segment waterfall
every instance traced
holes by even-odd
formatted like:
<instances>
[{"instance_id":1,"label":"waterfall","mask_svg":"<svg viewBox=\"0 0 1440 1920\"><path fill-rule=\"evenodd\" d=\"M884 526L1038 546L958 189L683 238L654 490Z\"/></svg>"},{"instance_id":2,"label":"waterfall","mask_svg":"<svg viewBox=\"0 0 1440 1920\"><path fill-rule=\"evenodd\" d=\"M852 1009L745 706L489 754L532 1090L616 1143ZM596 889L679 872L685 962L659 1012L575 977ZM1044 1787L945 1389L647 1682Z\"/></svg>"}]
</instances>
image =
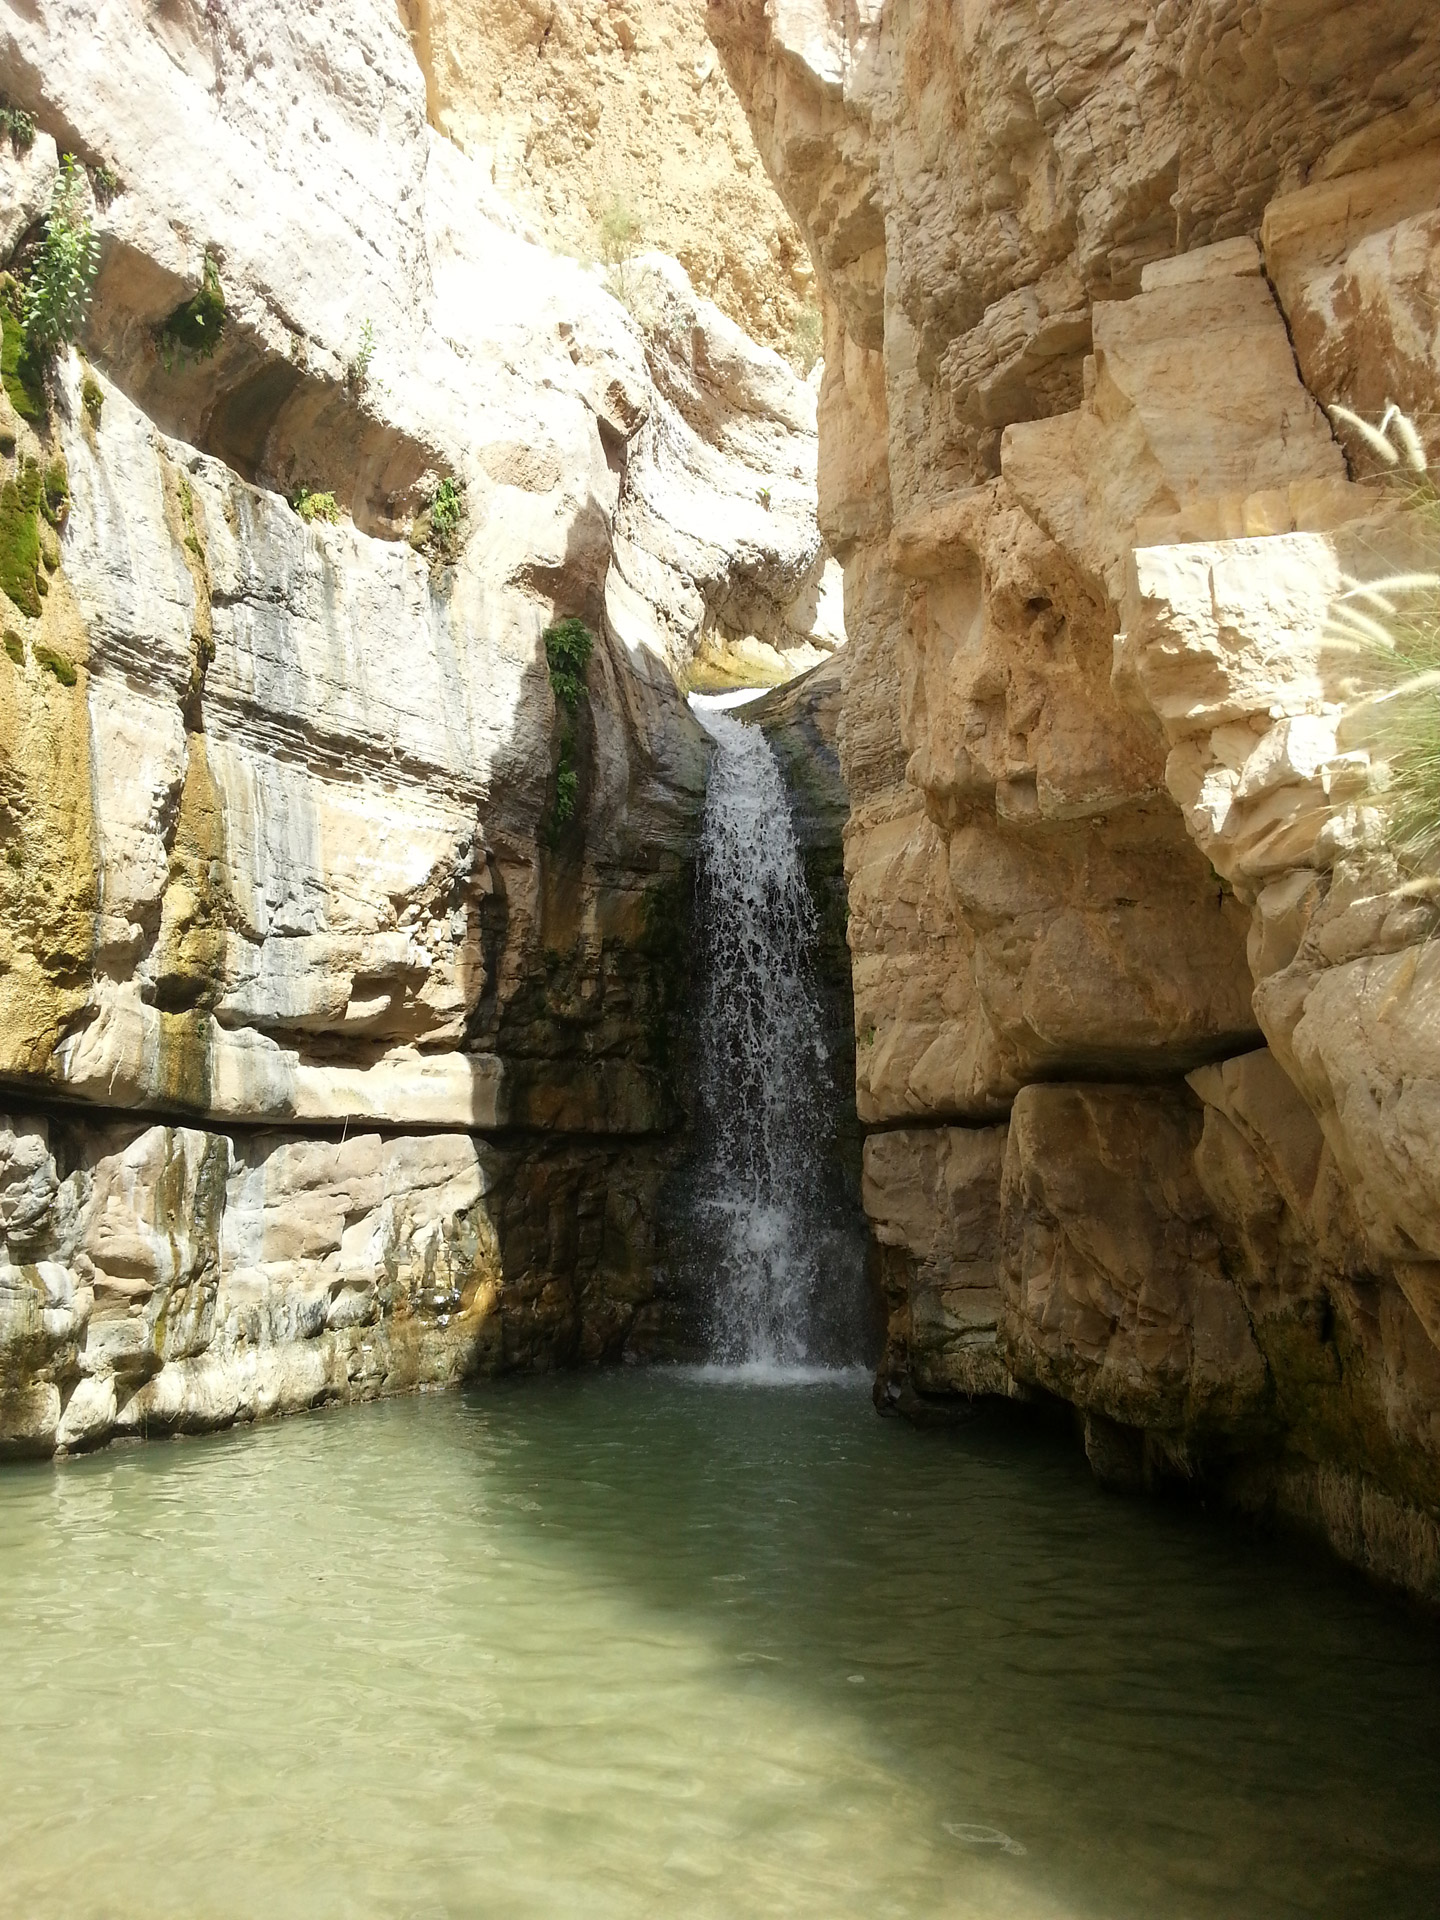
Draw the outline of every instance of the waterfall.
<instances>
[{"instance_id":1,"label":"waterfall","mask_svg":"<svg viewBox=\"0 0 1440 1920\"><path fill-rule=\"evenodd\" d=\"M764 733L697 699L691 702L715 744L702 828L697 896L697 933L701 962L698 1081L700 1150L690 1200L692 1250L707 1285L710 1357L723 1364L773 1369L856 1357L851 1330L861 1277L850 1224L838 1218L831 1150L835 1099L812 960L817 925L779 767Z\"/></svg>"}]
</instances>

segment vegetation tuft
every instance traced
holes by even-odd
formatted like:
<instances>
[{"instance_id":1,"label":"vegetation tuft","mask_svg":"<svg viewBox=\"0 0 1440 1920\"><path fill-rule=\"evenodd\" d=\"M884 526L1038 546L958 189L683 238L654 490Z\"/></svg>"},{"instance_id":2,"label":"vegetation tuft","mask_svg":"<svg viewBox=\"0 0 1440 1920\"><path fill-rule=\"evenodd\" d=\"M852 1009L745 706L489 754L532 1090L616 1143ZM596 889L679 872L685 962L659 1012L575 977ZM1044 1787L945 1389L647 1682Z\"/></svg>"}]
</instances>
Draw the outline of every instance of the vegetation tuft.
<instances>
[{"instance_id":1,"label":"vegetation tuft","mask_svg":"<svg viewBox=\"0 0 1440 1920\"><path fill-rule=\"evenodd\" d=\"M104 393L99 383L92 374L87 372L83 379L81 391L82 404L93 428L97 430L100 426L104 401Z\"/></svg>"},{"instance_id":2,"label":"vegetation tuft","mask_svg":"<svg viewBox=\"0 0 1440 1920\"><path fill-rule=\"evenodd\" d=\"M0 95L0 137L8 137L16 152L26 152L33 145L36 129L34 118L23 109L11 104Z\"/></svg>"},{"instance_id":3,"label":"vegetation tuft","mask_svg":"<svg viewBox=\"0 0 1440 1920\"><path fill-rule=\"evenodd\" d=\"M579 799L579 775L575 760L576 744L574 718L585 690L585 675L594 644L593 634L578 617L570 616L547 629L542 634L552 692L565 717L562 726L554 802L548 820L546 836L552 846L575 815Z\"/></svg>"},{"instance_id":4,"label":"vegetation tuft","mask_svg":"<svg viewBox=\"0 0 1440 1920\"><path fill-rule=\"evenodd\" d=\"M367 317L362 324L358 346L346 369L346 386L352 397L359 398L367 390L370 380L370 369L375 347L373 322Z\"/></svg>"},{"instance_id":5,"label":"vegetation tuft","mask_svg":"<svg viewBox=\"0 0 1440 1920\"><path fill-rule=\"evenodd\" d=\"M226 322L227 306L217 263L207 252L204 259L201 287L192 298L176 307L159 328L157 337L162 359L168 371L180 360L201 360L211 358L218 348Z\"/></svg>"},{"instance_id":6,"label":"vegetation tuft","mask_svg":"<svg viewBox=\"0 0 1440 1920\"><path fill-rule=\"evenodd\" d=\"M19 290L19 313L24 335L23 352L42 373L57 350L74 342L84 322L100 260L100 247L89 217L87 176L72 154L64 155L40 245L29 262L24 283Z\"/></svg>"},{"instance_id":7,"label":"vegetation tuft","mask_svg":"<svg viewBox=\"0 0 1440 1920\"><path fill-rule=\"evenodd\" d=\"M319 521L329 524L338 524L340 513L333 491L314 491L302 486L291 497L290 504L299 517L307 524Z\"/></svg>"},{"instance_id":8,"label":"vegetation tuft","mask_svg":"<svg viewBox=\"0 0 1440 1920\"><path fill-rule=\"evenodd\" d=\"M1421 565L1366 581L1347 579L1330 609L1325 632L1327 651L1345 657L1349 669L1339 688L1348 702L1340 730L1344 745L1369 748L1388 842L1402 862L1416 871L1435 872L1440 865L1440 491L1429 471L1424 446L1412 420L1391 404L1377 427L1338 405L1330 409L1333 418L1359 435L1388 471L1403 508L1420 537Z\"/></svg>"}]
</instances>

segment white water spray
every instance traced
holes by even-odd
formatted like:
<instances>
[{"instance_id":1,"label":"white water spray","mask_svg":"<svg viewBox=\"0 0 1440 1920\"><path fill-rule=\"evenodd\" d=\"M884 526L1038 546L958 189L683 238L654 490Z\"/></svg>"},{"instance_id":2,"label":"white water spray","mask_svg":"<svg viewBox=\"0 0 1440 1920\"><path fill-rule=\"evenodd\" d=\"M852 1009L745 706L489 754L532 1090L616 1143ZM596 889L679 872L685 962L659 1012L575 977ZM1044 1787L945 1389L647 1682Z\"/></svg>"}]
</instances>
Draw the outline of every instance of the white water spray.
<instances>
[{"instance_id":1,"label":"white water spray","mask_svg":"<svg viewBox=\"0 0 1440 1920\"><path fill-rule=\"evenodd\" d=\"M825 1285L835 1249L827 1214L825 1161L834 1099L811 960L817 926L778 764L762 732L696 700L697 714L716 742L701 836L698 922L705 973L702 985L699 1072L701 1159L693 1200L693 1222L713 1289L709 1332L712 1356L722 1364L765 1370L818 1360Z\"/></svg>"}]
</instances>

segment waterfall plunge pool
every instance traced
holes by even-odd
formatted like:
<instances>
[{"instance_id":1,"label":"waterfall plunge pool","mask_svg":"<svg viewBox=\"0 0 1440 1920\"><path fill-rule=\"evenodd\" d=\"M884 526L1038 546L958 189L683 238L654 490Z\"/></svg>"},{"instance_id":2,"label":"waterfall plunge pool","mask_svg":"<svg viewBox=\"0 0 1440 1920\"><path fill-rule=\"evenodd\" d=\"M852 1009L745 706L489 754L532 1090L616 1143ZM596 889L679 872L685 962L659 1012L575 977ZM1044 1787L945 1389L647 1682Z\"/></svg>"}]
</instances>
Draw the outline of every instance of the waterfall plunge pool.
<instances>
[{"instance_id":1,"label":"waterfall plunge pool","mask_svg":"<svg viewBox=\"0 0 1440 1920\"><path fill-rule=\"evenodd\" d=\"M997 1414L939 1434L876 1419L854 1374L765 1387L718 1373L624 1372L527 1382L331 1411L203 1440L129 1447L0 1476L0 1566L4 1573L0 1912L7 1916L278 1916L708 1917L1005 1916L1007 1920L1161 1920L1434 1915L1440 1878L1440 1652L1432 1626L1305 1550L1251 1540L1193 1510L1116 1499L1097 1490L1078 1451Z\"/></svg>"}]
</instances>

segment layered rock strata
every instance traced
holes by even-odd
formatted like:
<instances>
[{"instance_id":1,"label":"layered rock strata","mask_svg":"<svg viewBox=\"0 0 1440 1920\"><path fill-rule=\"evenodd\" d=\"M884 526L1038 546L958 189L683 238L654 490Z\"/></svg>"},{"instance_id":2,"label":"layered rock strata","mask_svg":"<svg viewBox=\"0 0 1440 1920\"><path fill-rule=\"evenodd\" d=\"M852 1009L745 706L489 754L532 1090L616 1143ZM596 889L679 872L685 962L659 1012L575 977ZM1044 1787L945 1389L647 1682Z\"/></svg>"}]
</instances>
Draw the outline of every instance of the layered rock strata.
<instances>
[{"instance_id":1,"label":"layered rock strata","mask_svg":"<svg viewBox=\"0 0 1440 1920\"><path fill-rule=\"evenodd\" d=\"M820 406L822 527L844 564L849 647L839 739L853 806L846 832L861 1116L870 1126L865 1197L887 1258L892 1330L881 1386L893 1398L973 1389L981 1301L996 1303L986 1366L1078 1408L1096 1470L1113 1480L1196 1479L1319 1526L1346 1556L1421 1591L1440 1592L1440 1316L1437 1311L1431 896L1388 850L1369 752L1346 732L1344 669L1320 633L1343 574L1413 563L1413 539L1358 438L1338 442L1319 404L1402 405L1433 435L1440 31L1425 8L1081 7L1053 17L1001 0L978 7L741 0L707 15L769 167L812 247L826 300L827 354Z\"/></svg>"},{"instance_id":2,"label":"layered rock strata","mask_svg":"<svg viewBox=\"0 0 1440 1920\"><path fill-rule=\"evenodd\" d=\"M63 150L86 164L101 266L78 351L59 354L44 386L24 375L13 287L6 293L0 653L0 1079L6 1090L0 1308L0 1444L41 1452L503 1368L668 1349L676 1320L653 1257L659 1186L684 1142L688 902L707 751L675 682L710 634L812 633L824 562L814 519L814 394L660 262L643 326L582 265L550 254L472 163L426 126L425 81L392 7L351 8L341 34L284 8L167 8L142 22L59 1L0 8L0 68L8 98L38 124L30 146L0 151L5 248L22 275L43 228ZM594 639L578 694L552 681L543 634L573 617Z\"/></svg>"}]
</instances>

